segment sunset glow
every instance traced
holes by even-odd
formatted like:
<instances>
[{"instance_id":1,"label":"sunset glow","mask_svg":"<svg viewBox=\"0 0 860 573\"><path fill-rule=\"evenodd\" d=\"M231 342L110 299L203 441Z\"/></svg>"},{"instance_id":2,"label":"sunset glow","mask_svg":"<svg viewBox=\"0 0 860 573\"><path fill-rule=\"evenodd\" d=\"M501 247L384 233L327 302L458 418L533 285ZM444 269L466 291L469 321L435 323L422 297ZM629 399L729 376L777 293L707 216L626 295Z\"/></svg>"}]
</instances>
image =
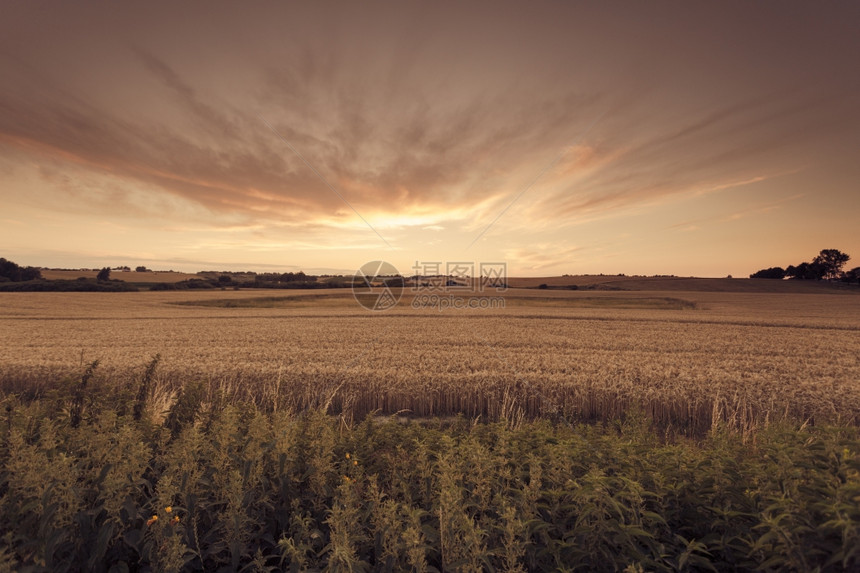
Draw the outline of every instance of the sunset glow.
<instances>
[{"instance_id":1,"label":"sunset glow","mask_svg":"<svg viewBox=\"0 0 860 573\"><path fill-rule=\"evenodd\" d=\"M262 3L79 3L4 2L0 22L0 234L1 256L26 265L73 268L124 265L191 271L207 269L347 273L369 260L387 260L406 271L417 261L506 261L510 274L535 276L595 273L745 276L756 269L810 258L826 247L860 256L860 137L860 7L855 3L472 3L468 4Z\"/></svg>"}]
</instances>

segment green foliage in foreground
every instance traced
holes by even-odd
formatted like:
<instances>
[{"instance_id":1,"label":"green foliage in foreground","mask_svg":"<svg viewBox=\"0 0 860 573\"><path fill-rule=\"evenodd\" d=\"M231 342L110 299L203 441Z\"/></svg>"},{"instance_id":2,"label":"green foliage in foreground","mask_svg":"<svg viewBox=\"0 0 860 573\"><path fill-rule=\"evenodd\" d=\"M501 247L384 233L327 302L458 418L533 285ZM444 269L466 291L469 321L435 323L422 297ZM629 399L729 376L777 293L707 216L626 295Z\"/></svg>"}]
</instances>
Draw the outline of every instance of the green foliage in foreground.
<instances>
[{"instance_id":1,"label":"green foliage in foreground","mask_svg":"<svg viewBox=\"0 0 860 573\"><path fill-rule=\"evenodd\" d=\"M415 423L369 420L353 425L320 413L265 413L246 403L201 407L199 388L190 384L159 425L134 413L134 399L122 394L92 398L49 396L32 402L6 395L0 418L0 571L242 571L305 570L522 571L526 570L613 571L859 570L860 558L860 445L856 428L769 428L745 444L735 433L716 434L702 442L664 443L636 419L606 427L568 427L541 421L510 428L503 424L474 424L467 421Z\"/></svg>"}]
</instances>

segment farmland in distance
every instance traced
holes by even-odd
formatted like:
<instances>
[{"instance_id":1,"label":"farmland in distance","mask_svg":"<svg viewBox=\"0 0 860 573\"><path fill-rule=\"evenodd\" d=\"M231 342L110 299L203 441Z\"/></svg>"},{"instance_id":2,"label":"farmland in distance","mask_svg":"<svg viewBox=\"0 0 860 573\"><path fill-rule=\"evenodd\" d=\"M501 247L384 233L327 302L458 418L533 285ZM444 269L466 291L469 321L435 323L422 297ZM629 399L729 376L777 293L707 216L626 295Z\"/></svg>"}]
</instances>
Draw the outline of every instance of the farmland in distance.
<instances>
[{"instance_id":1,"label":"farmland in distance","mask_svg":"<svg viewBox=\"0 0 860 573\"><path fill-rule=\"evenodd\" d=\"M860 418L860 298L854 293L815 294L627 291L623 292L508 289L504 309L414 309L409 288L398 306L386 312L369 312L357 305L348 291L335 289L285 295L244 291L141 293L9 293L0 297L0 383L8 390L36 391L80 370L83 363L100 360L100 375L109 385L132 381L155 354L161 354L157 380L169 395L188 379L204 381L209 388L256 401L260 406L301 409L329 400L331 410L361 417L371 411L419 416L463 415L493 420L515 416L557 416L574 420L610 420L631 409L642 409L661 426L696 435L720 420L745 429L776 418L854 422Z\"/></svg>"}]
</instances>

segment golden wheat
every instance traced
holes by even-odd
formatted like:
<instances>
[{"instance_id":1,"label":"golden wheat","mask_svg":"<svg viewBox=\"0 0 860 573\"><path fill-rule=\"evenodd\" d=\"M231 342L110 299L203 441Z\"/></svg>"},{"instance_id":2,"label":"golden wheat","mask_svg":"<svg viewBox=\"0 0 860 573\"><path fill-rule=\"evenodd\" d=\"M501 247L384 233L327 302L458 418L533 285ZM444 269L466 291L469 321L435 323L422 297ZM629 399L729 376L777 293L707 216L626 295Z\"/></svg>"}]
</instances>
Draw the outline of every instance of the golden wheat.
<instances>
[{"instance_id":1,"label":"golden wheat","mask_svg":"<svg viewBox=\"0 0 860 573\"><path fill-rule=\"evenodd\" d=\"M590 297L652 300L661 293L541 293L541 304L529 304L536 291L513 292L506 309L440 312L410 309L406 303L388 313L373 313L345 303L343 290L306 304L265 307L272 293L218 291L201 293L1 293L0 305L0 381L10 391L40 390L98 358L102 381L131 385L155 352L162 356L154 392L160 390L163 412L174 396L169 389L180 381L195 379L207 383L210 393L253 399L262 406L289 411L327 405L331 410L359 416L372 411L411 413L422 417L460 414L512 421L551 414L585 420L611 420L640 409L657 422L684 431L704 431L722 420L744 430L785 417L858 422L860 413L860 297L849 295L782 295L714 293L681 293L697 307L693 310L589 306ZM260 299L262 306L220 308L221 300ZM574 306L545 304L551 297L580 301ZM172 304L189 300L217 305L206 307Z\"/></svg>"}]
</instances>

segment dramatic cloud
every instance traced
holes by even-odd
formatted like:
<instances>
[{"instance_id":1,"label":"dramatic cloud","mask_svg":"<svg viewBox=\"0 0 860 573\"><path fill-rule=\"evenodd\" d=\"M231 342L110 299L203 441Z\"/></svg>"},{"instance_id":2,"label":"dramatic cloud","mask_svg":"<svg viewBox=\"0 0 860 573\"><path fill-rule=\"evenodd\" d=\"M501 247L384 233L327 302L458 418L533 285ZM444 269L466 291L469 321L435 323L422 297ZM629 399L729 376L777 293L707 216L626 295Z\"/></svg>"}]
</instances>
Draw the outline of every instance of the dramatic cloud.
<instances>
[{"instance_id":1,"label":"dramatic cloud","mask_svg":"<svg viewBox=\"0 0 860 573\"><path fill-rule=\"evenodd\" d=\"M38 264L55 264L56 234L21 235L20 224L61 213L53 234L109 220L123 229L110 256L147 254L170 262L174 251L187 250L187 260L350 269L381 248L404 265L419 258L509 257L511 266L526 273L557 266L567 272L626 270L622 237L661 246L670 234L715 218L736 222L750 240L765 232L779 233L809 205L784 198L816 196L821 204L845 204L836 221L810 217L817 229L804 249L860 247L856 235L842 231L857 208L858 96L859 10L849 4L761 3L622 5L531 3L306 5L265 3L150 4L119 8L109 3L42 4L33 2L8 5L0 30L0 169L4 182L0 197L6 207L0 240ZM786 255L777 248L737 261L729 242L709 273ZM572 268L583 260L569 244L598 245L614 268ZM79 237L77 261L103 254L96 240ZM680 270L643 263L638 249L634 265L660 273ZM679 250L678 266L696 251L690 243ZM707 232L701 241L721 240Z\"/></svg>"}]
</instances>

